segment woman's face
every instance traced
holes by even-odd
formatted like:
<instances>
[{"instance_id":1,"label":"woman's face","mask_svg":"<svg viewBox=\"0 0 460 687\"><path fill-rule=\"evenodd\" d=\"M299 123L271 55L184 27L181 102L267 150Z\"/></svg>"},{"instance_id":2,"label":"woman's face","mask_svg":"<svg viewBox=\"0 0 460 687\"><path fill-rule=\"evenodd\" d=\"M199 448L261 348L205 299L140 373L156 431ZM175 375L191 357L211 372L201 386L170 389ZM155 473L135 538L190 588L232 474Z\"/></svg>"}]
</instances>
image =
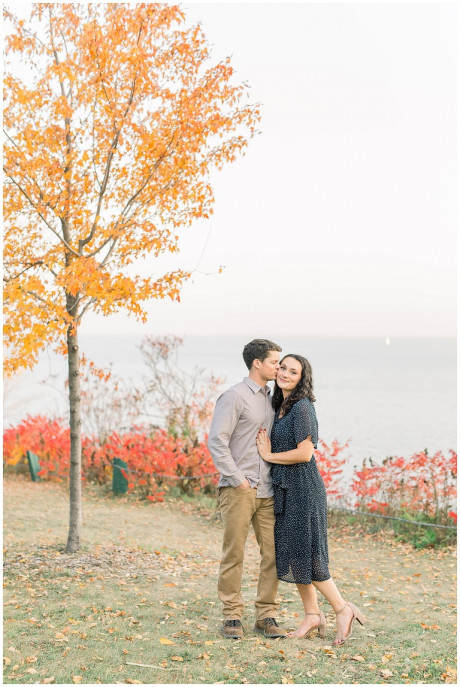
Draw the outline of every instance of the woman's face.
<instances>
[{"instance_id":1,"label":"woman's face","mask_svg":"<svg viewBox=\"0 0 460 687\"><path fill-rule=\"evenodd\" d=\"M281 361L276 380L277 384L283 391L291 393L295 388L301 379L302 367L301 363L293 357L286 357Z\"/></svg>"}]
</instances>

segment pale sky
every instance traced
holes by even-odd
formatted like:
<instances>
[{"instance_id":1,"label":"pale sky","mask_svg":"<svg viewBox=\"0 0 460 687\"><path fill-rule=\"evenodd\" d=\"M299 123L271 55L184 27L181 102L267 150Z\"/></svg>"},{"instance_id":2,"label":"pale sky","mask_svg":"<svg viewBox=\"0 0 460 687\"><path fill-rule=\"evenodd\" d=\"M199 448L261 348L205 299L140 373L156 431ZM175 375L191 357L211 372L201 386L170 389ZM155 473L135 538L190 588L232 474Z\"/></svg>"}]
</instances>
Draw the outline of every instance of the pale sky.
<instances>
[{"instance_id":1,"label":"pale sky","mask_svg":"<svg viewBox=\"0 0 460 687\"><path fill-rule=\"evenodd\" d=\"M216 200L212 219L198 222L183 233L180 255L153 260L141 269L159 275L172 268L200 269L183 291L181 304L155 301L148 306L149 321L145 326L122 314L106 318L87 314L81 334L146 334L280 336L455 336L456 296L456 116L457 3L347 3L210 3L183 4L190 23L200 21L213 49L214 62L231 55L237 79L250 82L253 102L262 102L261 134L251 141L246 155L213 176ZM226 265L222 274L217 274L219 265Z\"/></svg>"}]
</instances>

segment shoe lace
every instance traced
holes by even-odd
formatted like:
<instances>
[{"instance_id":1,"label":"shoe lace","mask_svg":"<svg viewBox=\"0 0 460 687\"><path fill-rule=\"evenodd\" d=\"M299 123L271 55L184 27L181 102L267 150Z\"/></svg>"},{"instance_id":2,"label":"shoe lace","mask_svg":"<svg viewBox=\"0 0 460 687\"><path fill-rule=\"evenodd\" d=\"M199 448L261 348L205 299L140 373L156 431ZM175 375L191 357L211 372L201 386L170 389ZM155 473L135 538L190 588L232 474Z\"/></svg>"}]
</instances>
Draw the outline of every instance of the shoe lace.
<instances>
[{"instance_id":1,"label":"shoe lace","mask_svg":"<svg viewBox=\"0 0 460 687\"><path fill-rule=\"evenodd\" d=\"M277 627L279 627L278 623L276 622L275 618L267 618L263 620L266 625L273 625Z\"/></svg>"},{"instance_id":2,"label":"shoe lace","mask_svg":"<svg viewBox=\"0 0 460 687\"><path fill-rule=\"evenodd\" d=\"M240 621L236 619L234 619L226 621L226 625L230 627L239 627L241 623L240 622Z\"/></svg>"}]
</instances>

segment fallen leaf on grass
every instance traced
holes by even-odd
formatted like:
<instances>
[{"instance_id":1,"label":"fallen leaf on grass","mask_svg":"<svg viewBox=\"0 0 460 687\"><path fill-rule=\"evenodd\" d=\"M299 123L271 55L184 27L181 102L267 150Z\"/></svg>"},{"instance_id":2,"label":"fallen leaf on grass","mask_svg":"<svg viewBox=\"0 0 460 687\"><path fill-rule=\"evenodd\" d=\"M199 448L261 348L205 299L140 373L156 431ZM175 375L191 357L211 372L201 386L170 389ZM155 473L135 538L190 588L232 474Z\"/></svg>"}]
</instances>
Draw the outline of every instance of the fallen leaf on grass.
<instances>
[{"instance_id":1,"label":"fallen leaf on grass","mask_svg":"<svg viewBox=\"0 0 460 687\"><path fill-rule=\"evenodd\" d=\"M6 666L10 665L11 663L11 659L8 657L4 656L3 659L3 665Z\"/></svg>"},{"instance_id":2,"label":"fallen leaf on grass","mask_svg":"<svg viewBox=\"0 0 460 687\"><path fill-rule=\"evenodd\" d=\"M169 582L170 583L166 583L162 586L167 587L175 587L176 585L175 583Z\"/></svg>"},{"instance_id":3,"label":"fallen leaf on grass","mask_svg":"<svg viewBox=\"0 0 460 687\"><path fill-rule=\"evenodd\" d=\"M80 684L82 681L82 676L78 675L73 675L72 678L73 683L78 684Z\"/></svg>"},{"instance_id":4,"label":"fallen leaf on grass","mask_svg":"<svg viewBox=\"0 0 460 687\"><path fill-rule=\"evenodd\" d=\"M385 678L389 678L393 676L393 675L392 671L388 670L389 669L385 669L380 672L381 676Z\"/></svg>"},{"instance_id":5,"label":"fallen leaf on grass","mask_svg":"<svg viewBox=\"0 0 460 687\"><path fill-rule=\"evenodd\" d=\"M44 678L42 681L43 684L51 684L55 681L55 677L54 676L52 677Z\"/></svg>"},{"instance_id":6,"label":"fallen leaf on grass","mask_svg":"<svg viewBox=\"0 0 460 687\"><path fill-rule=\"evenodd\" d=\"M55 637L56 641L60 641L69 642L69 640L64 634L60 632L56 632L55 635Z\"/></svg>"},{"instance_id":7,"label":"fallen leaf on grass","mask_svg":"<svg viewBox=\"0 0 460 687\"><path fill-rule=\"evenodd\" d=\"M445 682L447 684L457 684L457 672L456 668L451 667L447 666L445 670L441 677L441 681Z\"/></svg>"},{"instance_id":8,"label":"fallen leaf on grass","mask_svg":"<svg viewBox=\"0 0 460 687\"><path fill-rule=\"evenodd\" d=\"M183 661L183 657L179 656L170 656L171 660L178 661Z\"/></svg>"},{"instance_id":9,"label":"fallen leaf on grass","mask_svg":"<svg viewBox=\"0 0 460 687\"><path fill-rule=\"evenodd\" d=\"M143 684L142 681L135 679L127 678L126 681L126 683L131 684Z\"/></svg>"},{"instance_id":10,"label":"fallen leaf on grass","mask_svg":"<svg viewBox=\"0 0 460 687\"><path fill-rule=\"evenodd\" d=\"M166 645L176 645L174 644L176 643L169 639L164 637L160 637L159 640L161 644Z\"/></svg>"},{"instance_id":11,"label":"fallen leaf on grass","mask_svg":"<svg viewBox=\"0 0 460 687\"><path fill-rule=\"evenodd\" d=\"M323 652L330 656L335 657L336 657L336 655L335 651L333 651L331 647L327 646L322 648Z\"/></svg>"},{"instance_id":12,"label":"fallen leaf on grass","mask_svg":"<svg viewBox=\"0 0 460 687\"><path fill-rule=\"evenodd\" d=\"M360 655L356 655L351 657L351 660L354 660L360 662L364 662L365 660L366 659L362 656Z\"/></svg>"},{"instance_id":13,"label":"fallen leaf on grass","mask_svg":"<svg viewBox=\"0 0 460 687\"><path fill-rule=\"evenodd\" d=\"M32 674L36 674L37 672L37 670L33 668L29 668L24 672Z\"/></svg>"}]
</instances>

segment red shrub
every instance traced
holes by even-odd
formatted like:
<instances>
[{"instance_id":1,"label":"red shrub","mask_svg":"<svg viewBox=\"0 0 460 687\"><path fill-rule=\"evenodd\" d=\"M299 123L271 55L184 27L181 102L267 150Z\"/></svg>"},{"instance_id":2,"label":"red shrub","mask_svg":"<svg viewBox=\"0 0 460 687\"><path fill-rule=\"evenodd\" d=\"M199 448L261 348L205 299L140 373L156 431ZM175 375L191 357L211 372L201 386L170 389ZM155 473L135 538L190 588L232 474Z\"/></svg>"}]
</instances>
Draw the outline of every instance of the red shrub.
<instances>
[{"instance_id":1,"label":"red shrub","mask_svg":"<svg viewBox=\"0 0 460 687\"><path fill-rule=\"evenodd\" d=\"M372 465L368 467L365 459L362 470L356 472L351 487L354 493L358 498L354 506L367 508L372 511L378 510L385 513L418 512L448 525L449 510L455 502L456 496L457 454L451 449L446 457L441 451L430 457L426 451L417 452L408 458L392 457L385 460L381 466Z\"/></svg>"}]
</instances>

